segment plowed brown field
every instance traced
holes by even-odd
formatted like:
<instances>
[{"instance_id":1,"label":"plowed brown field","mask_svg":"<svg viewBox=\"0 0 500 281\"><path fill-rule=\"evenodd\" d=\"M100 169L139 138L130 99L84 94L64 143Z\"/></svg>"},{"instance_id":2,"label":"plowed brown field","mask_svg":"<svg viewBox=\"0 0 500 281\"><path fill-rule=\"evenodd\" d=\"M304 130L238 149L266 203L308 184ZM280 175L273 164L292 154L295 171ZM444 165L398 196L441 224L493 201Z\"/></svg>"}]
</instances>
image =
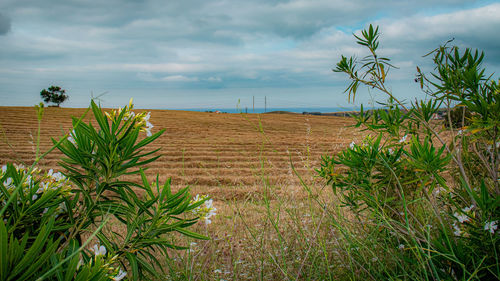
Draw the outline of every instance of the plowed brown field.
<instances>
[{"instance_id":1,"label":"plowed brown field","mask_svg":"<svg viewBox=\"0 0 500 281\"><path fill-rule=\"evenodd\" d=\"M151 121L154 125L153 132L165 127L166 133L150 145L149 149L161 148L162 157L150 165L146 172L152 181L158 172L161 182L172 176L174 189L190 185L192 194L209 194L213 200L218 212L209 226L201 222L193 226L193 230L208 236L211 240L195 242L179 235L170 236L180 245L190 245L190 251L172 251L172 260L177 268L189 271L194 280L250 280L283 280L282 269L284 265L293 275L300 276L308 267L312 269L321 265L314 265L334 252L332 241L333 233L325 215L335 208L337 201L330 189L324 189L324 180L318 178L314 169L318 167L322 155L335 153L363 135L358 130L346 126L354 124L351 118L319 116L306 116L299 114L222 114L180 111L151 110ZM12 161L31 165L35 156L35 142L38 125L34 108L20 107L0 107L0 164ZM41 152L45 151L52 146L51 137L60 137L71 130L71 116L80 117L86 109L47 108L41 126ZM55 149L38 165L43 169L59 169L57 164L62 154ZM111 223L108 230L124 233L124 229ZM327 204L318 204L310 198L320 199ZM300 178L308 185L307 191L300 183ZM298 174L291 169L292 163Z\"/></svg>"},{"instance_id":2,"label":"plowed brown field","mask_svg":"<svg viewBox=\"0 0 500 281\"><path fill-rule=\"evenodd\" d=\"M159 110L151 110L151 122L155 126L153 132L165 127L166 133L150 145L150 149L160 148L161 158L148 166L147 174L152 178L158 173L162 182L171 176L174 186L190 185L197 191L204 193L209 191L214 196L230 197L238 196L239 191L245 193L267 181L272 186L284 187L298 184L298 177L293 174L290 163L308 181L314 180L314 168L318 167L321 155L334 153L360 135L358 131L346 126L354 124L351 118L323 116L309 116L298 114L222 114L198 112ZM35 109L31 107L0 107L0 164L10 161L28 164L33 163L37 130L37 121ZM71 116L80 117L86 109L54 108L46 108L42 123L40 148L43 153L51 146L51 137L59 137L71 130ZM42 169L58 169L57 163L62 154L58 151L54 151L39 163ZM230 195L223 191L225 187L233 187Z\"/></svg>"}]
</instances>

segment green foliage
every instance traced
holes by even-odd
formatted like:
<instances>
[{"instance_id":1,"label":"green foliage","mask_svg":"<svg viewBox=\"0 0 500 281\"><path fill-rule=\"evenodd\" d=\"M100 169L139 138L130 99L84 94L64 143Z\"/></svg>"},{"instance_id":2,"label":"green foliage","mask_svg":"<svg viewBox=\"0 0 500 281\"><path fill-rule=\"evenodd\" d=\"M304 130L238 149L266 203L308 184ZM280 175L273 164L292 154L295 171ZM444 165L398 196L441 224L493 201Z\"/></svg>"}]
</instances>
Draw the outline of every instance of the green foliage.
<instances>
[{"instance_id":1,"label":"green foliage","mask_svg":"<svg viewBox=\"0 0 500 281\"><path fill-rule=\"evenodd\" d=\"M462 53L455 47L443 46L433 51L437 71L429 78L417 68L418 76L417 80L429 95L428 101L417 101L408 108L395 97L385 86L386 70L391 66L388 59L379 58L377 54L379 31L371 26L359 36L355 36L357 43L368 48L371 55L363 59L359 68L356 59L343 56L334 71L346 73L351 81L346 91L354 96L360 84L377 89L388 95L389 100L382 109L366 112L362 110L356 117L357 125L372 133L376 137L369 136L360 144L351 143L350 147L334 156L324 156L319 173L339 196L343 205L351 210L359 220L365 222L362 232L353 231L353 227L338 222L334 224L342 233L349 248L365 247L349 257L352 261L350 270L365 273L374 279L451 280L492 280L500 278L499 247L500 193L498 176L500 157L499 121L499 88L497 83L485 77L485 70L480 67L485 54L467 49ZM463 130L441 132L442 126L431 119L441 105L446 105L453 126L460 126ZM452 142L443 141L443 134L452 134ZM459 104L455 111L449 109L451 104ZM367 260L365 255L373 256L373 260ZM463 119L469 123L462 124Z\"/></svg>"},{"instance_id":2,"label":"green foliage","mask_svg":"<svg viewBox=\"0 0 500 281\"><path fill-rule=\"evenodd\" d=\"M0 262L0 280L35 280L50 269L52 264L56 264L62 261L59 251L67 251L66 244L71 243L75 244L76 240L68 240L67 235L73 227L67 206L72 195L69 180L60 173L55 173L51 170L43 174L37 169L27 169L21 165L6 164L2 167L0 182L2 209L2 219L0 223L0 250L3 258ZM99 265L87 265L88 270L103 272L104 268ZM67 267L62 267L53 274L63 274ZM102 278L96 280L109 280L109 274L102 274ZM81 255L75 255L79 262ZM12 203L8 203L10 199Z\"/></svg>"},{"instance_id":3,"label":"green foliage","mask_svg":"<svg viewBox=\"0 0 500 281\"><path fill-rule=\"evenodd\" d=\"M351 81L345 92L349 92L349 100L352 94L352 100L354 101L357 90L360 85L364 84L372 88L381 89L379 90L387 91L384 83L388 73L391 68L395 67L389 63L389 58L380 57L376 54L379 44L378 39L379 35L378 27L374 29L372 25L370 25L369 29L362 31L362 36L355 36L358 44L367 47L371 53L360 61L362 65L358 67L358 63L356 59L352 57L348 58L342 55L341 60L337 63L337 67L332 71L337 72L342 72L348 74Z\"/></svg>"},{"instance_id":4,"label":"green foliage","mask_svg":"<svg viewBox=\"0 0 500 281\"><path fill-rule=\"evenodd\" d=\"M62 103L68 99L68 95L66 95L66 90L62 89L58 86L51 86L47 89L43 89L40 93L41 97L45 103L53 103L58 107L59 107L61 103Z\"/></svg>"},{"instance_id":5,"label":"green foliage","mask_svg":"<svg viewBox=\"0 0 500 281\"><path fill-rule=\"evenodd\" d=\"M53 140L54 144L64 155L59 164L65 169L64 173L50 171L43 173L34 167L27 168L10 164L3 166L0 176L0 199L2 206L0 228L0 280L32 280L37 278L56 280L98 280L121 279L126 275L133 280L157 278L165 274L163 267L169 249L186 249L181 245L174 244L171 236L174 232L196 239L209 239L187 229L201 218L208 219L214 210L208 197L191 199L188 187L172 193L169 179L161 185L158 175L153 183L148 182L143 166L154 161L160 156L152 156L157 150L147 151L147 145L157 139L164 132L151 133L150 113L135 114L131 103L123 109L105 113L92 100L91 107L97 126L82 123L78 118L73 120L74 130L60 141ZM123 181L121 176L138 173L142 179L141 183ZM43 107L37 107L39 117L43 116ZM88 244L97 241L93 248L88 248ZM140 137L141 132L148 134L145 138ZM120 268L128 269L129 275ZM114 227L105 227L107 222Z\"/></svg>"}]
</instances>

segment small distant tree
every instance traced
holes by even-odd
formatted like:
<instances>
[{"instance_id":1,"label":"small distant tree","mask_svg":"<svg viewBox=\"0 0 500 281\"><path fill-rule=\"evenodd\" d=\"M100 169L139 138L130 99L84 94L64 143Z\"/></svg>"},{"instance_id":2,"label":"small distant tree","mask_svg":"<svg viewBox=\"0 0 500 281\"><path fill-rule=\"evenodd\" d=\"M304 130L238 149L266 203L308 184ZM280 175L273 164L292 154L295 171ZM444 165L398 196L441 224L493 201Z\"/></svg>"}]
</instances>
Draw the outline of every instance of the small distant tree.
<instances>
[{"instance_id":1,"label":"small distant tree","mask_svg":"<svg viewBox=\"0 0 500 281\"><path fill-rule=\"evenodd\" d=\"M56 105L55 106L59 107L61 103L68 99L68 95L66 95L66 90L65 90L58 86L51 86L47 89L43 89L40 93L40 94L42 98L45 103L53 103Z\"/></svg>"}]
</instances>

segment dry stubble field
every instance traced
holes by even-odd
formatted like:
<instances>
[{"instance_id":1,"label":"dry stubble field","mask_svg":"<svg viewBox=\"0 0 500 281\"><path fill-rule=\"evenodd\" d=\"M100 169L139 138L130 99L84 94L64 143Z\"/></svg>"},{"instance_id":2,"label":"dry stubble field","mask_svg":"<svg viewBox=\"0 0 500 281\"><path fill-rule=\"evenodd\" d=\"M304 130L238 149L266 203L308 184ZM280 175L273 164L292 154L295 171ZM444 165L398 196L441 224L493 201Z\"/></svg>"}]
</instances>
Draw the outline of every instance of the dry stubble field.
<instances>
[{"instance_id":1,"label":"dry stubble field","mask_svg":"<svg viewBox=\"0 0 500 281\"><path fill-rule=\"evenodd\" d=\"M182 272L199 280L231 280L280 279L292 276L309 279L308 270L317 270L308 266L315 261L310 249L320 246L317 240L324 218L300 183L299 175L310 188L333 204L330 191L316 175L314 169L318 167L321 155L334 153L346 146L353 140L359 140L363 134L348 125L354 124L351 118L323 116L309 116L298 114L222 114L182 111L150 110L154 133L163 127L166 131L161 137L150 145L150 149L160 148L161 158L148 166L147 174L153 179L159 173L161 183L171 176L174 189L190 185L193 194L208 194L213 198L218 214L211 225L197 227L198 231L210 235L213 240L194 244L191 252L173 253L174 259ZM13 162L31 164L34 158L34 140L37 130L36 112L32 107L0 107L0 130L1 134L0 163ZM41 152L51 147L50 137L60 137L71 129L71 116L81 117L85 109L46 108L42 124L41 137ZM58 169L59 152L54 151L41 161L41 169ZM291 169L292 163L295 168L296 173Z\"/></svg>"}]
</instances>

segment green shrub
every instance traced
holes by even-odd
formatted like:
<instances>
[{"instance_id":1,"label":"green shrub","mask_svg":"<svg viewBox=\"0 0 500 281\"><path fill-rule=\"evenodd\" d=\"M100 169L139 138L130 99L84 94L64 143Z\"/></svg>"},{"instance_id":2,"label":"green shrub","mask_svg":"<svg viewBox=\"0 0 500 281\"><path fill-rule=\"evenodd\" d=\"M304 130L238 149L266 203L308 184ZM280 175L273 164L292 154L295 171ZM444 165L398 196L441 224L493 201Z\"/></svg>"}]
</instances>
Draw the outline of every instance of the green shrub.
<instances>
[{"instance_id":1,"label":"green shrub","mask_svg":"<svg viewBox=\"0 0 500 281\"><path fill-rule=\"evenodd\" d=\"M149 121L149 113L135 114L131 103L123 109L115 110L106 114L92 101L91 108L98 125L86 124L75 118L73 131L54 144L65 156L59 164L65 169L64 173L50 171L43 173L36 168L36 164L43 157L38 157L38 149L35 162L31 168L11 164L3 165L0 176L0 199L2 203L0 226L0 280L30 280L34 279L73 280L118 280L127 276L133 280L159 278L164 274L164 266L170 249L183 249L187 247L173 244L171 234L175 232L197 239L209 239L187 229L201 218L206 219L215 214L208 197L192 199L187 187L173 193L170 188L170 180L161 185L159 180L149 183L142 167L146 164L154 161L160 156L152 156L157 150L145 152L145 147L164 132L151 133L152 125ZM142 184L122 180L121 175L141 174ZM123 231L115 232L103 227L108 223ZM43 106L37 107L39 122L43 114ZM139 139L141 132L146 132L147 138ZM135 191L141 191L146 195L139 197ZM98 242L91 248L88 244Z\"/></svg>"},{"instance_id":2,"label":"green shrub","mask_svg":"<svg viewBox=\"0 0 500 281\"><path fill-rule=\"evenodd\" d=\"M499 156L500 140L500 84L485 77L481 64L484 55L467 49L461 53L457 47L443 46L433 51L437 72L429 79L418 68L420 85L430 93L428 100L417 102L408 106L399 101L385 85L386 74L392 66L387 58L377 56L379 31L371 26L356 37L357 43L368 48L371 55L364 58L360 68L355 59L342 57L334 71L346 73L352 82L345 91L354 99L359 85L365 85L379 90L388 95L389 101L385 104L386 108L368 113L362 111L356 118L358 126L371 133L362 144L352 143L349 148L334 156L324 156L319 173L332 187L343 203L363 225L355 226L348 224L349 219L339 218L333 222L343 235L344 247L349 250L350 270L375 279L445 280L498 280L500 276L499 249L500 232L497 225L500 219ZM459 131L441 131L442 125L431 122L431 116L444 104L458 103L460 109L466 108L468 125ZM443 134L452 136L451 143L443 140Z\"/></svg>"}]
</instances>

